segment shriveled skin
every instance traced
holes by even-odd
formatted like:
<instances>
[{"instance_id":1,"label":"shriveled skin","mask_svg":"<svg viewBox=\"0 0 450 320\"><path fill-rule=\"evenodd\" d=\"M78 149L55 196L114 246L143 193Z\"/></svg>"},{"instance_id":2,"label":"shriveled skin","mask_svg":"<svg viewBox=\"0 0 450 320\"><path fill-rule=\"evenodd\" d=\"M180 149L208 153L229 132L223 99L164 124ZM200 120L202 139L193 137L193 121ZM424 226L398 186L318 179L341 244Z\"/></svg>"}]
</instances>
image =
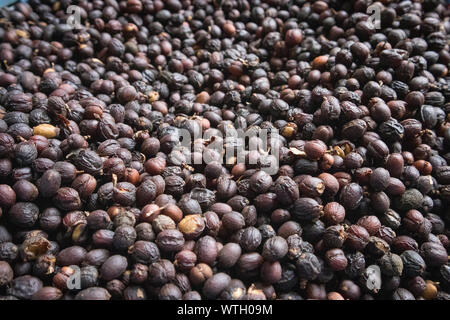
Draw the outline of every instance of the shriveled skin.
<instances>
[{"instance_id":1,"label":"shriveled skin","mask_svg":"<svg viewBox=\"0 0 450 320\"><path fill-rule=\"evenodd\" d=\"M0 8L0 300L450 300L450 213L450 0L351 0L116 0L77 1L36 0L19 2ZM209 317L211 308L184 305L177 313Z\"/></svg>"}]
</instances>

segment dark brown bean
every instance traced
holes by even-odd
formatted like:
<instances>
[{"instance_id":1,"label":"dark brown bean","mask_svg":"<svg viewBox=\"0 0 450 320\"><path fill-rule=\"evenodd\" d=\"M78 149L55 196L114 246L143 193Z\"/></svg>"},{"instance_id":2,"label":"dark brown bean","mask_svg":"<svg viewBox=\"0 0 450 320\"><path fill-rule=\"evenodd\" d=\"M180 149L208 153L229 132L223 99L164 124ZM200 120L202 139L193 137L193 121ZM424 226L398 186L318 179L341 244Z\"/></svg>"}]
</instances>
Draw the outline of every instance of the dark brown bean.
<instances>
[{"instance_id":1,"label":"dark brown bean","mask_svg":"<svg viewBox=\"0 0 450 320\"><path fill-rule=\"evenodd\" d=\"M101 265L100 272L102 278L106 281L109 281L120 277L125 271L128 265L127 261L125 257L120 255L114 255L110 257Z\"/></svg>"}]
</instances>

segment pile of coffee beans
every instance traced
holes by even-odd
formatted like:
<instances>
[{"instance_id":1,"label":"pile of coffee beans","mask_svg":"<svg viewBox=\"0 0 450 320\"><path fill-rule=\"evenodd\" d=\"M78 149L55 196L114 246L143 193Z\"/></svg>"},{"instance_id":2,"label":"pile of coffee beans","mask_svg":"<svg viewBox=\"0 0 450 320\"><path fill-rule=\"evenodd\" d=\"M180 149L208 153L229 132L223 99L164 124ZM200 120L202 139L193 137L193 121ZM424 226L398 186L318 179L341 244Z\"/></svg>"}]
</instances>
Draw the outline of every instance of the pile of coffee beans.
<instances>
[{"instance_id":1,"label":"pile of coffee beans","mask_svg":"<svg viewBox=\"0 0 450 320\"><path fill-rule=\"evenodd\" d=\"M449 230L450 220L450 54L449 50L450 10L445 0L317 0L32 0L0 10L0 278L0 299L61 299L188 300L211 299L236 300L312 299L329 300L450 300ZM240 130L248 135L243 141L227 133ZM193 140L180 139L187 132Z\"/></svg>"}]
</instances>

